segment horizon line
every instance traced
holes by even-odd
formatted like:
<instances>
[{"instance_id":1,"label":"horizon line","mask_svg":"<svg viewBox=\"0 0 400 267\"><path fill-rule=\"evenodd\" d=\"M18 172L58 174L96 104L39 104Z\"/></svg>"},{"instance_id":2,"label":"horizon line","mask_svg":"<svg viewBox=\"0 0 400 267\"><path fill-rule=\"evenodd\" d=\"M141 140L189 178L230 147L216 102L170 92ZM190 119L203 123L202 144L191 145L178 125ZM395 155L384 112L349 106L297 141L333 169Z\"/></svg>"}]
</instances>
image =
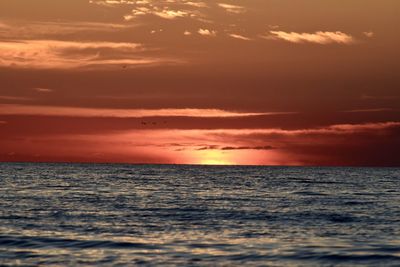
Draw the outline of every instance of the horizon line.
<instances>
[{"instance_id":1,"label":"horizon line","mask_svg":"<svg viewBox=\"0 0 400 267\"><path fill-rule=\"evenodd\" d=\"M400 168L400 166L392 165L329 165L262 165L254 164L256 165L242 164L207 164L185 163L142 163L120 162L95 162L61 161L0 161L0 164L60 164L83 165L123 165L144 166L148 165L169 166L185 166L208 167L277 167L277 168L281 167L291 168L289 167L300 168Z\"/></svg>"}]
</instances>

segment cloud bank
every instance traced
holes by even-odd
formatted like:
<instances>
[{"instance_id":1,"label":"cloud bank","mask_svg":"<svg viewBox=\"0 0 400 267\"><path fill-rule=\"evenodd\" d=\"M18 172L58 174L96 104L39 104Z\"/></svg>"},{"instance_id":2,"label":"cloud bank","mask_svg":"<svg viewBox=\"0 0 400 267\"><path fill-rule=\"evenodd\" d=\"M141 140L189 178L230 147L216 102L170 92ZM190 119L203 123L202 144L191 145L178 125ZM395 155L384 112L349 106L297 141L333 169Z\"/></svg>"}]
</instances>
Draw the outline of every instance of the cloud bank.
<instances>
[{"instance_id":1,"label":"cloud bank","mask_svg":"<svg viewBox=\"0 0 400 267\"><path fill-rule=\"evenodd\" d=\"M133 43L111 42L79 42L51 40L20 40L18 41L0 42L0 67L26 68L41 69L67 69L89 67L104 67L116 65L134 65L132 66L161 63L163 59L147 58L139 54L145 50L142 45Z\"/></svg>"},{"instance_id":2,"label":"cloud bank","mask_svg":"<svg viewBox=\"0 0 400 267\"><path fill-rule=\"evenodd\" d=\"M0 115L32 115L55 116L89 117L117 117L124 118L159 117L166 116L171 117L175 116L180 117L198 117L202 118L213 117L220 117L224 118L235 117L262 116L270 115L291 114L286 112L237 112L218 109L195 109L191 108L183 109L99 109L89 108L67 107L45 106L24 105L12 104L0 104Z\"/></svg>"}]
</instances>

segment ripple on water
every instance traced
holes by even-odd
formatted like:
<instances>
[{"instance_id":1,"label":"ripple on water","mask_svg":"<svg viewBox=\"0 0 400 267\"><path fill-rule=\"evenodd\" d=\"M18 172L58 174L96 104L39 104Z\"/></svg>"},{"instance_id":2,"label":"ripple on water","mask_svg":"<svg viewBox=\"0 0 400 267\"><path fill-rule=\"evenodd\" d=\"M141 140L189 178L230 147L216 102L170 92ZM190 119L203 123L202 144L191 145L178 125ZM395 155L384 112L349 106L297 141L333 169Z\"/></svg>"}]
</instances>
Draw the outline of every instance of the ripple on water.
<instances>
[{"instance_id":1,"label":"ripple on water","mask_svg":"<svg viewBox=\"0 0 400 267\"><path fill-rule=\"evenodd\" d=\"M395 168L385 169L337 168L165 166L161 165L63 164L0 164L0 265L54 266L97 265L127 265L131 264L185 266L230 266L234 265L291 266L400 266L400 197L397 190L400 186L400 170Z\"/></svg>"}]
</instances>

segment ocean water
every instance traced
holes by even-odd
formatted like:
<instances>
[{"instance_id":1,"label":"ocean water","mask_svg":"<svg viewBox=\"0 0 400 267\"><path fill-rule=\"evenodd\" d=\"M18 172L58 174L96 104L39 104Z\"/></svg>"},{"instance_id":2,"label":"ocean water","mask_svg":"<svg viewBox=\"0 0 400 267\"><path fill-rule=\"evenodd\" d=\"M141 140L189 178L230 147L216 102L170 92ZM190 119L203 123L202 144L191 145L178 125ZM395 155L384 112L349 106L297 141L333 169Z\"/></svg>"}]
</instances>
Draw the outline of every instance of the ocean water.
<instances>
[{"instance_id":1,"label":"ocean water","mask_svg":"<svg viewBox=\"0 0 400 267\"><path fill-rule=\"evenodd\" d=\"M400 266L400 168L328 168L260 167L187 166L90 164L42 164L0 163L0 265L49 266L103 265L108 266L142 265L187 266Z\"/></svg>"}]
</instances>

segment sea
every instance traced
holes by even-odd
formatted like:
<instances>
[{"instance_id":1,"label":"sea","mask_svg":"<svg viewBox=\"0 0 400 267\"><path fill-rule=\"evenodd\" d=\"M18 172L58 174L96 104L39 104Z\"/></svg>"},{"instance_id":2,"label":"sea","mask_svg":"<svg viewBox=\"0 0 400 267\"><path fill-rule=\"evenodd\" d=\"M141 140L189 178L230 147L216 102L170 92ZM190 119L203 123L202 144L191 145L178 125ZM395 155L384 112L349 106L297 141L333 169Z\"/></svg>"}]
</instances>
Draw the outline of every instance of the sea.
<instances>
[{"instance_id":1,"label":"sea","mask_svg":"<svg viewBox=\"0 0 400 267\"><path fill-rule=\"evenodd\" d=\"M162 165L13 163L0 163L0 266L293 266L400 266L400 168L278 167Z\"/></svg>"}]
</instances>

